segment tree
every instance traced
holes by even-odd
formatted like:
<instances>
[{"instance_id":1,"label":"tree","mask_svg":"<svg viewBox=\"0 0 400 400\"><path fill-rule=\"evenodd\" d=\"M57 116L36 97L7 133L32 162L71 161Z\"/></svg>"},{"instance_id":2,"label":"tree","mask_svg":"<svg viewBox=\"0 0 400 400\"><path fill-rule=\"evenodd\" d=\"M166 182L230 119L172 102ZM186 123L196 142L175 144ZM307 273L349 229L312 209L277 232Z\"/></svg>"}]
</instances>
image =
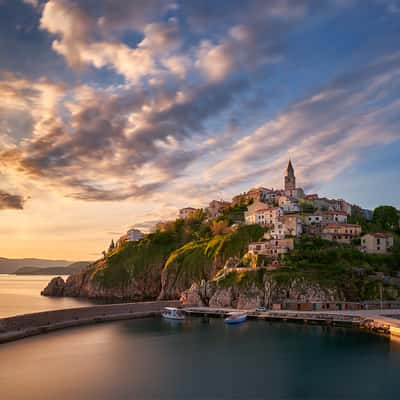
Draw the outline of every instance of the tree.
<instances>
[{"instance_id":1,"label":"tree","mask_svg":"<svg viewBox=\"0 0 400 400\"><path fill-rule=\"evenodd\" d=\"M221 220L217 221L215 220L211 222L210 227L213 234L214 235L219 235L228 233L230 231L229 226L229 221L225 220Z\"/></svg>"},{"instance_id":2,"label":"tree","mask_svg":"<svg viewBox=\"0 0 400 400\"><path fill-rule=\"evenodd\" d=\"M112 238L110 245L108 249L108 252L110 252L115 248L115 244L113 239Z\"/></svg>"},{"instance_id":3,"label":"tree","mask_svg":"<svg viewBox=\"0 0 400 400\"><path fill-rule=\"evenodd\" d=\"M390 230L394 231L399 229L399 215L398 211L395 207L391 206L383 205L385 206L380 206L374 209L373 216L373 222L377 224L382 227L382 229L386 230Z\"/></svg>"}]
</instances>

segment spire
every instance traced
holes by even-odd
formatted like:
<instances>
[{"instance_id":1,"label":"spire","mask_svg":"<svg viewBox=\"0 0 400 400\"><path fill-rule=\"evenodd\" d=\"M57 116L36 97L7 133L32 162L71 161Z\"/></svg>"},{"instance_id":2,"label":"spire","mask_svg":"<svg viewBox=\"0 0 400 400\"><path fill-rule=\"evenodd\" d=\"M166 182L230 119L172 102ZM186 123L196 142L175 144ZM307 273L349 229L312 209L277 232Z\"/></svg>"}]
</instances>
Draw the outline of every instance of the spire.
<instances>
[{"instance_id":1,"label":"spire","mask_svg":"<svg viewBox=\"0 0 400 400\"><path fill-rule=\"evenodd\" d=\"M294 176L294 169L291 162L291 159L289 159L288 165L286 171L286 176Z\"/></svg>"},{"instance_id":2,"label":"spire","mask_svg":"<svg viewBox=\"0 0 400 400\"><path fill-rule=\"evenodd\" d=\"M284 185L285 191L292 191L296 189L296 180L294 172L294 169L290 158L286 170L286 174L284 178Z\"/></svg>"}]
</instances>

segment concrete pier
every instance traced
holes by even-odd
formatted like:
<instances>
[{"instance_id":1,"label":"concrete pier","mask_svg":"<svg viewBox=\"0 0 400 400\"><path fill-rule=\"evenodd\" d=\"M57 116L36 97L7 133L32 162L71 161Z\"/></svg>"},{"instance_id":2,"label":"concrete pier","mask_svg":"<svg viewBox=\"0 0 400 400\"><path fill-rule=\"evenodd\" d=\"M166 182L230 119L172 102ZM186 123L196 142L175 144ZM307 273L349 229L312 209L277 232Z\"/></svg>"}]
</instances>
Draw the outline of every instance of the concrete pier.
<instances>
[{"instance_id":1,"label":"concrete pier","mask_svg":"<svg viewBox=\"0 0 400 400\"><path fill-rule=\"evenodd\" d=\"M247 312L249 319L257 319L273 321L276 320L307 323L323 324L341 326L350 326L362 328L374 332L388 334L393 336L400 337L400 320L393 317L400 317L400 310L386 309L388 310L363 310L341 311L294 311L286 310L258 312L253 309L248 310L240 310ZM186 307L184 310L186 314L195 316L218 317L222 318L231 312L238 311L237 309L200 307Z\"/></svg>"},{"instance_id":2,"label":"concrete pier","mask_svg":"<svg viewBox=\"0 0 400 400\"><path fill-rule=\"evenodd\" d=\"M169 306L176 307L181 305L179 301L157 301L153 302L124 303L120 304L99 305L87 307L57 310L33 313L4 318L0 318L0 343L11 341L60 329L110 321L149 317L159 315L162 308Z\"/></svg>"}]
</instances>

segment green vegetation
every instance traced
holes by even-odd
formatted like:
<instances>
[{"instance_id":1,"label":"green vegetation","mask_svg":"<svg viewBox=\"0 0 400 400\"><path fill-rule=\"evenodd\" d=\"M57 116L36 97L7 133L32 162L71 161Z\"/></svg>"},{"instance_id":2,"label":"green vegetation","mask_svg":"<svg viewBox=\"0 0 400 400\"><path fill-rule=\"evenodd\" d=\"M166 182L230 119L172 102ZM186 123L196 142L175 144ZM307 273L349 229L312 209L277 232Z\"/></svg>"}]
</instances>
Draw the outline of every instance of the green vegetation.
<instances>
[{"instance_id":1,"label":"green vegetation","mask_svg":"<svg viewBox=\"0 0 400 400\"><path fill-rule=\"evenodd\" d=\"M373 216L373 222L378 225L382 227L383 231L384 230L399 232L399 213L395 207L389 206L380 206L374 209Z\"/></svg>"},{"instance_id":2,"label":"green vegetation","mask_svg":"<svg viewBox=\"0 0 400 400\"><path fill-rule=\"evenodd\" d=\"M383 282L371 279L369 275L381 272L388 276L395 276L400 270L399 214L397 210L389 206L375 208L372 221L367 221L361 209L355 206L348 222L361 224L363 232L392 231L395 235L395 245L391 255L369 255L361 253L357 248L360 244L360 239L355 239L351 245L342 245L317 238L304 236L296 240L294 250L283 258L279 269L267 272L264 268L250 271L222 274L222 268L229 259L235 266L251 267L268 265L271 260L265 256L246 255L249 243L261 239L265 229L258 225L232 225L243 220L248 204L242 203L226 209L221 217L208 221L203 211L198 210L185 220L180 219L159 224L155 233L145 235L144 239L118 247L112 242L103 260L88 269L88 273L93 274L96 281L106 288L122 287L139 278L147 284L151 283L161 285L161 274L167 291L182 290L187 288L194 282L215 279L214 283L223 287L234 286L238 287L263 286L266 276L283 285L288 284L295 278L316 283L324 287L338 288L348 299L358 300L365 299L377 299L382 285L387 299L400 297L400 289ZM301 205L303 211L313 211L311 203L304 201Z\"/></svg>"},{"instance_id":3,"label":"green vegetation","mask_svg":"<svg viewBox=\"0 0 400 400\"><path fill-rule=\"evenodd\" d=\"M218 219L224 219L230 222L228 223L230 224L244 222L244 212L248 210L247 209L248 205L252 204L253 200L251 199L250 201L246 203L241 203L227 208L223 211L223 215Z\"/></svg>"},{"instance_id":4,"label":"green vegetation","mask_svg":"<svg viewBox=\"0 0 400 400\"><path fill-rule=\"evenodd\" d=\"M215 272L216 267L221 268L230 257L237 257L241 258L247 251L248 244L253 241L260 239L265 231L258 225L245 225L230 233L223 235L218 235L211 238L198 241L193 241L188 243L172 252L165 264L164 271L168 277L172 277L174 286L179 287L189 287L192 282L199 281L203 279L211 279Z\"/></svg>"},{"instance_id":5,"label":"green vegetation","mask_svg":"<svg viewBox=\"0 0 400 400\"><path fill-rule=\"evenodd\" d=\"M136 243L130 242L117 249L106 257L106 262L104 268L95 271L95 279L105 287L118 287L123 286L129 283L135 278L146 272L150 273L152 268L161 270L162 265L165 261L170 253L183 243L184 239L184 231L167 231L165 232L158 232L148 235L142 240Z\"/></svg>"},{"instance_id":6,"label":"green vegetation","mask_svg":"<svg viewBox=\"0 0 400 400\"><path fill-rule=\"evenodd\" d=\"M266 269L258 269L256 270L240 272L230 272L224 277L218 280L218 285L221 287L231 287L248 288L254 285L261 289L264 284L264 278L266 273Z\"/></svg>"}]
</instances>

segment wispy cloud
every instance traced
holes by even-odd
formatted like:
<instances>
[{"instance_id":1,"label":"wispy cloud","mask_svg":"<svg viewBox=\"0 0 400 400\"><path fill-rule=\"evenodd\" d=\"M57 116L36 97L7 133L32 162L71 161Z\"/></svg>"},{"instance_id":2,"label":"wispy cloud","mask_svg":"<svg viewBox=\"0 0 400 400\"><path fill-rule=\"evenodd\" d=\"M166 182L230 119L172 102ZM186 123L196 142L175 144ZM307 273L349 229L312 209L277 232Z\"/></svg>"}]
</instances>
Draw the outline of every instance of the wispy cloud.
<instances>
[{"instance_id":1,"label":"wispy cloud","mask_svg":"<svg viewBox=\"0 0 400 400\"><path fill-rule=\"evenodd\" d=\"M24 205L25 200L22 196L8 193L1 190L0 191L0 210L13 209L18 210L22 210Z\"/></svg>"}]
</instances>

